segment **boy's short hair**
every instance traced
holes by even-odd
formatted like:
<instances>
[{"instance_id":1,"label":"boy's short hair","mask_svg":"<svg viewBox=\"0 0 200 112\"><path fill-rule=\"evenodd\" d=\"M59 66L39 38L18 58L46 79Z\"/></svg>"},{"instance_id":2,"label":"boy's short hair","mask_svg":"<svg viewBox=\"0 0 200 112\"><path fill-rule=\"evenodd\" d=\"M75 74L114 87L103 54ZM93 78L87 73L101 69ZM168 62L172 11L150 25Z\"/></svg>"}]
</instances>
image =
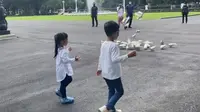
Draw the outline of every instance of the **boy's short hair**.
<instances>
[{"instance_id":1,"label":"boy's short hair","mask_svg":"<svg viewBox=\"0 0 200 112\"><path fill-rule=\"evenodd\" d=\"M119 26L116 22L112 21L109 21L105 23L104 26L104 30L106 34L108 37L112 36L115 32L119 31Z\"/></svg>"}]
</instances>

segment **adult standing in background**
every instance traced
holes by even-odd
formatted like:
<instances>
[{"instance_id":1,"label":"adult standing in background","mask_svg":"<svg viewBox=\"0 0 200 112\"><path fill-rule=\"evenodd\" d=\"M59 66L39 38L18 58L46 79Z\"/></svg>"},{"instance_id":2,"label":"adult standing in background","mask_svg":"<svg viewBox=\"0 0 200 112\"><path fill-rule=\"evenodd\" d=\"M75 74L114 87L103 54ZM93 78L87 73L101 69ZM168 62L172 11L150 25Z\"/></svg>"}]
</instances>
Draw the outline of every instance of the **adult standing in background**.
<instances>
[{"instance_id":1,"label":"adult standing in background","mask_svg":"<svg viewBox=\"0 0 200 112\"><path fill-rule=\"evenodd\" d=\"M97 8L94 2L93 4L93 8L92 6L91 11L92 23L92 27L94 27L94 19L96 22L96 27L98 27L98 21L97 17L98 13L98 6Z\"/></svg>"},{"instance_id":2,"label":"adult standing in background","mask_svg":"<svg viewBox=\"0 0 200 112\"><path fill-rule=\"evenodd\" d=\"M185 19L186 25L188 21L188 17L189 9L187 5L187 3L185 3L182 8L182 22L183 24Z\"/></svg>"},{"instance_id":3,"label":"adult standing in background","mask_svg":"<svg viewBox=\"0 0 200 112\"><path fill-rule=\"evenodd\" d=\"M129 3L126 7L127 18L128 17L130 17L129 25L128 28L132 28L131 25L132 25L133 15L135 7L135 4L134 6L130 0Z\"/></svg>"}]
</instances>

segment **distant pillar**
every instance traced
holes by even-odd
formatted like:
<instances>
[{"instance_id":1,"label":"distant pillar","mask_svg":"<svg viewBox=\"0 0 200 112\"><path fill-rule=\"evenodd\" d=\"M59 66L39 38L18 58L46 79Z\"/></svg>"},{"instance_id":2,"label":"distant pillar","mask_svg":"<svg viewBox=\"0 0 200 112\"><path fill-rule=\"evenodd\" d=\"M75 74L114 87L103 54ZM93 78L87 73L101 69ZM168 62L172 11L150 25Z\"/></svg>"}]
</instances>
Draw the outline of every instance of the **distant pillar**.
<instances>
[{"instance_id":1,"label":"distant pillar","mask_svg":"<svg viewBox=\"0 0 200 112\"><path fill-rule=\"evenodd\" d=\"M8 24L6 20L6 15L7 17L6 10L3 5L3 0L1 0L0 3L0 35L10 34L10 31L6 29L8 29Z\"/></svg>"},{"instance_id":2,"label":"distant pillar","mask_svg":"<svg viewBox=\"0 0 200 112\"><path fill-rule=\"evenodd\" d=\"M148 10L148 5L145 5L145 10Z\"/></svg>"}]
</instances>

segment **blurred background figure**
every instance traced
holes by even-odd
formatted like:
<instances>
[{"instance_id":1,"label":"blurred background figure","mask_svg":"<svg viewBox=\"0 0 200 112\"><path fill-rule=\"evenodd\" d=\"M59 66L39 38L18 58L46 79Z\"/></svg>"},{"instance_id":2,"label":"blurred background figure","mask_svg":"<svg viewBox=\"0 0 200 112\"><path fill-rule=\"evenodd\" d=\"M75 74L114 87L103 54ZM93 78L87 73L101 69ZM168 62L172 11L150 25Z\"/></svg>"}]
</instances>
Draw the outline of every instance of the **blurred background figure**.
<instances>
[{"instance_id":1,"label":"blurred background figure","mask_svg":"<svg viewBox=\"0 0 200 112\"><path fill-rule=\"evenodd\" d=\"M94 2L93 4L93 8L92 6L91 11L92 23L92 27L94 27L94 20L96 23L96 27L98 27L98 21L97 17L98 13L98 9L96 5L95 4Z\"/></svg>"},{"instance_id":2,"label":"blurred background figure","mask_svg":"<svg viewBox=\"0 0 200 112\"><path fill-rule=\"evenodd\" d=\"M118 21L119 27L124 17L124 8L122 4L119 4L119 6L117 8L118 17Z\"/></svg>"},{"instance_id":3,"label":"blurred background figure","mask_svg":"<svg viewBox=\"0 0 200 112\"><path fill-rule=\"evenodd\" d=\"M130 17L130 19L129 23L128 28L132 28L131 25L132 25L133 15L135 7L135 4L134 6L130 0L129 3L126 7L127 18L128 17Z\"/></svg>"},{"instance_id":4,"label":"blurred background figure","mask_svg":"<svg viewBox=\"0 0 200 112\"><path fill-rule=\"evenodd\" d=\"M182 22L183 24L185 21L186 25L188 21L188 17L189 9L186 2L185 2L182 8Z\"/></svg>"}]
</instances>

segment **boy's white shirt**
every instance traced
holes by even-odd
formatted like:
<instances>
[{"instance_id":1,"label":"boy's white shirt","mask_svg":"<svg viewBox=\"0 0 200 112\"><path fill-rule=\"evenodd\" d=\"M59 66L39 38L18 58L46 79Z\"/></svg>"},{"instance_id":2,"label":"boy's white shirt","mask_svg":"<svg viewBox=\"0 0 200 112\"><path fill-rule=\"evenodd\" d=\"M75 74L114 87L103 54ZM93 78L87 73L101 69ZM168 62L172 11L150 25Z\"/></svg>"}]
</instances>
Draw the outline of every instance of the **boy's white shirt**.
<instances>
[{"instance_id":1,"label":"boy's white shirt","mask_svg":"<svg viewBox=\"0 0 200 112\"><path fill-rule=\"evenodd\" d=\"M69 55L69 51L65 46L64 48L60 48L58 49L58 53L56 57L56 74L57 82L60 82L64 80L66 76L66 73L68 76L72 76L74 73L73 74L73 69L71 63L73 63L75 60L75 58L70 58Z\"/></svg>"},{"instance_id":2,"label":"boy's white shirt","mask_svg":"<svg viewBox=\"0 0 200 112\"><path fill-rule=\"evenodd\" d=\"M121 62L126 61L124 60L128 59L128 55L124 55L120 56L120 50L117 44L111 41L105 41L106 42L102 43L102 46L101 47L99 59L98 70L101 70L102 72L102 74L101 74L103 78L105 78L109 80L114 80L120 78L122 74Z\"/></svg>"}]
</instances>

